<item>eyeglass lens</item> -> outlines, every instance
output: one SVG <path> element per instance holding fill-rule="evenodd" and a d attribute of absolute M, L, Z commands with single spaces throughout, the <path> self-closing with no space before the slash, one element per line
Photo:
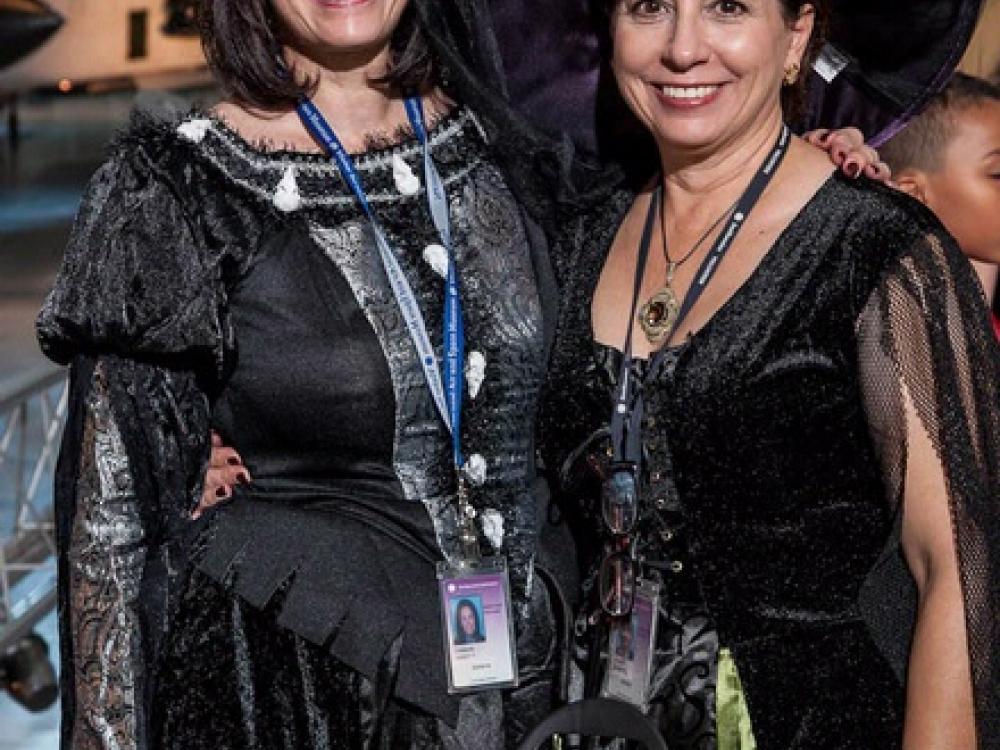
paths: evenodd
<path fill-rule="evenodd" d="M 638 493 L 636 473 L 632 466 L 626 467 L 614 467 L 602 485 L 602 511 L 605 522 L 613 534 L 620 535 L 629 533 L 635 526 L 638 509 Z"/>
<path fill-rule="evenodd" d="M 635 564 L 630 555 L 626 553 L 616 553 L 607 557 L 602 563 L 600 573 L 600 593 L 604 610 L 610 615 L 616 617 L 625 616 L 631 612 L 634 598 L 636 577 Z"/>

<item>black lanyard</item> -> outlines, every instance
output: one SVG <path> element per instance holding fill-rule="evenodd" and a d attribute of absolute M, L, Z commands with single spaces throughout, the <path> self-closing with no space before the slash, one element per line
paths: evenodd
<path fill-rule="evenodd" d="M 613 458 L 614 462 L 629 462 L 638 466 L 641 461 L 641 426 L 644 407 L 641 391 L 645 381 L 639 383 L 633 376 L 634 359 L 632 351 L 633 329 L 655 221 L 662 201 L 662 182 L 653 193 L 640 243 L 636 266 L 632 301 L 611 423 Z M 773 148 L 736 204 L 725 226 L 702 263 L 683 301 L 676 319 L 665 341 L 667 346 L 678 329 L 711 281 L 721 262 L 772 179 L 788 150 L 792 133 L 784 126 Z M 646 380 L 658 371 L 667 352 L 664 348 L 654 354 L 647 370 Z"/>

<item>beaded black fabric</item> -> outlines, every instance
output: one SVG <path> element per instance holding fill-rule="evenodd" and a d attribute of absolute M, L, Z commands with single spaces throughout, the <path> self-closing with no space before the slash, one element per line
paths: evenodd
<path fill-rule="evenodd" d="M 1000 354 L 970 266 L 932 216 L 915 202 L 882 186 L 833 176 L 796 217 L 745 284 L 680 352 L 673 373 L 659 376 L 646 392 L 645 448 L 655 473 L 666 455 L 680 503 L 681 544 L 669 552 L 685 575 L 692 574 L 722 646 L 731 648 L 742 681 L 759 749 L 865 749 L 901 746 L 906 664 L 915 614 L 916 588 L 901 556 L 898 524 L 907 456 L 904 392 L 908 394 L 941 459 L 961 569 L 980 749 L 1000 748 L 1000 503 Z M 609 419 L 611 396 L 594 360 L 589 304 L 608 248 L 631 196 L 621 195 L 601 217 L 581 218 L 555 262 L 565 293 L 541 421 L 542 446 L 549 469 L 559 465 Z M 592 495 L 563 494 L 561 507 L 596 541 L 600 516 Z M 661 722 L 668 746 L 675 742 L 672 726 Z"/>

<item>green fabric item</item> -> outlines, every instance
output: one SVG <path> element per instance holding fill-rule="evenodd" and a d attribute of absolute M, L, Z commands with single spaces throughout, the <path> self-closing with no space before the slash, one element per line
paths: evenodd
<path fill-rule="evenodd" d="M 756 743 L 753 735 L 752 724 L 736 664 L 729 649 L 724 647 L 719 652 L 718 674 L 716 696 L 717 750 L 756 750 Z"/>

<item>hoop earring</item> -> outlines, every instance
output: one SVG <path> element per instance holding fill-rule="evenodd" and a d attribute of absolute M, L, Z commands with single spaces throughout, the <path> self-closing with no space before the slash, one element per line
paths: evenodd
<path fill-rule="evenodd" d="M 785 67 L 784 76 L 784 84 L 787 86 L 793 86 L 798 80 L 801 69 L 799 63 L 792 63 Z"/>

